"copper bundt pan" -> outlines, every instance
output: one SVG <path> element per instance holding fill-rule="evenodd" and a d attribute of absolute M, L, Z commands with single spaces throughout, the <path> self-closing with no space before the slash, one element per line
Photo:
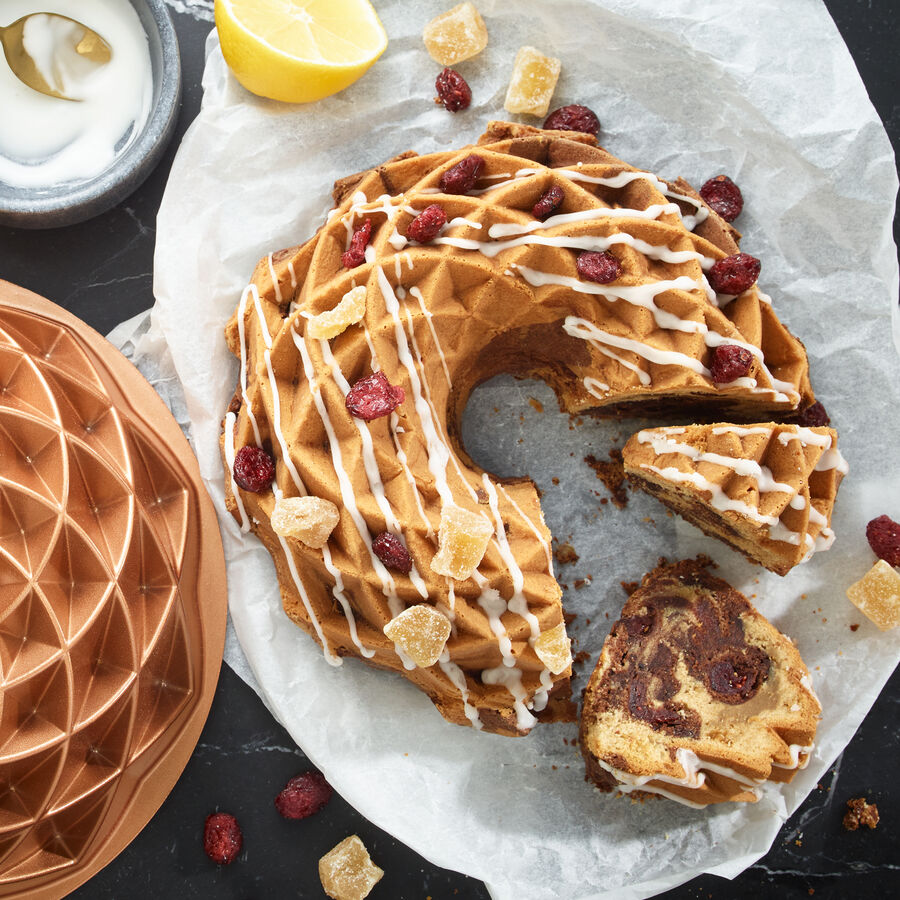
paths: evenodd
<path fill-rule="evenodd" d="M 107 341 L 65 310 L 23 289 L 0 281 L 0 897 L 59 897 L 77 887 L 121 851 L 153 815 L 175 783 L 195 746 L 212 700 L 222 656 L 226 617 L 224 558 L 215 515 L 193 455 L 176 422 L 149 384 Z"/>

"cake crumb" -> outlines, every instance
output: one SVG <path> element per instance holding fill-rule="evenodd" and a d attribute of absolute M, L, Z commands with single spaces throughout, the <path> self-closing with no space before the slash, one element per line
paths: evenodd
<path fill-rule="evenodd" d="M 847 801 L 848 810 L 843 819 L 844 828 L 851 831 L 855 831 L 862 825 L 872 829 L 876 827 L 879 821 L 879 814 L 876 804 L 869 804 L 864 797 L 857 797 Z"/>
<path fill-rule="evenodd" d="M 544 410 L 543 404 L 535 398 L 529 395 L 528 402 L 538 413 L 542 413 Z"/>
<path fill-rule="evenodd" d="M 621 581 L 620 583 L 625 592 L 629 596 L 637 590 L 640 584 L 640 581 L 630 581 L 632 582 Z"/>
<path fill-rule="evenodd" d="M 554 551 L 554 555 L 558 563 L 562 565 L 571 564 L 579 561 L 579 556 L 570 543 L 563 542 L 558 544 Z"/>
<path fill-rule="evenodd" d="M 851 631 L 856 632 L 859 628 L 860 627 L 859 623 L 854 623 L 849 625 L 849 627 Z"/>
<path fill-rule="evenodd" d="M 622 451 L 614 448 L 609 451 L 610 461 L 601 460 L 592 455 L 584 456 L 584 461 L 594 470 L 596 475 L 604 484 L 611 495 L 612 502 L 621 509 L 627 505 L 627 493 L 625 483 L 625 475 Z"/>

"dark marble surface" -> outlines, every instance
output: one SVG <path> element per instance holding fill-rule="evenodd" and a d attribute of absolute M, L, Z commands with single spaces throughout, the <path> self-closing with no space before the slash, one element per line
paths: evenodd
<path fill-rule="evenodd" d="M 224 666 L 208 723 L 181 779 L 152 821 L 120 856 L 73 895 L 84 899 L 174 897 L 323 897 L 316 870 L 316 860 L 349 833 L 358 833 L 387 874 L 372 896 L 404 900 L 488 897 L 483 884 L 437 868 L 370 824 L 337 796 L 318 816 L 303 822 L 285 822 L 274 809 L 272 799 L 290 776 L 309 767 L 302 753 L 247 686 Z M 898 849 L 900 802 L 896 763 L 900 741 L 900 672 L 896 672 L 854 738 L 806 802 L 783 828 L 768 855 L 732 882 L 706 875 L 662 896 L 675 900 L 747 898 L 762 896 L 832 898 L 900 895 L 900 855 Z M 185 93 L 176 138 L 159 167 L 136 193 L 105 215 L 78 226 L 41 233 L 0 228 L 0 277 L 30 288 L 68 308 L 102 332 L 152 304 L 152 261 L 156 215 L 177 143 L 199 108 L 204 39 L 210 27 L 201 6 L 172 1 L 173 16 L 181 44 Z M 900 33 L 900 3 L 895 0 L 826 0 L 896 149 L 900 143 L 900 67 L 896 49 Z M 245 852 L 236 864 L 220 870 L 203 855 L 200 836 L 204 817 L 218 806 L 239 817 L 245 832 Z M 847 832 L 840 826 L 846 800 L 863 794 L 879 805 L 882 821 L 876 831 Z"/>

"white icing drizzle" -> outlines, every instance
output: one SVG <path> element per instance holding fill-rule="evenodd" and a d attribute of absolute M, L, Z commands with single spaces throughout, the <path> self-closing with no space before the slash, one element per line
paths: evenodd
<path fill-rule="evenodd" d="M 401 363 L 407 371 L 412 389 L 414 406 L 421 423 L 425 438 L 429 469 L 435 480 L 436 487 L 443 502 L 454 505 L 453 495 L 448 483 L 446 470 L 451 455 L 449 447 L 440 438 L 430 406 L 423 393 L 421 381 L 412 356 L 406 334 L 400 316 L 400 306 L 393 289 L 380 266 L 375 266 L 378 282 L 387 310 L 394 322 L 398 356 Z"/>
<path fill-rule="evenodd" d="M 288 263 L 288 268 L 291 279 L 292 290 L 296 291 L 298 284 L 296 273 L 294 267 L 294 261 L 290 260 Z"/>
<path fill-rule="evenodd" d="M 507 611 L 508 607 L 507 603 L 496 589 L 486 586 L 486 579 L 482 576 L 476 578 L 482 589 L 477 602 L 485 613 L 492 631 L 498 639 L 498 648 L 501 654 L 504 668 L 516 668 L 516 659 L 512 652 L 511 640 L 501 618 L 502 614 Z M 476 571 L 475 576 L 481 575 Z"/>
<path fill-rule="evenodd" d="M 246 287 L 242 293 L 237 312 L 237 321 L 239 334 L 240 354 L 240 380 L 242 401 L 253 430 L 257 447 L 262 447 L 260 431 L 247 393 L 247 349 L 245 333 L 245 321 L 247 300 L 251 293 L 257 294 L 256 286 L 251 284 Z M 268 336 L 267 329 L 263 335 Z"/>
<path fill-rule="evenodd" d="M 284 555 L 293 581 L 309 618 L 322 646 L 325 658 L 332 666 L 338 666 L 342 664 L 341 658 L 334 655 L 329 646 L 317 617 L 314 611 L 304 584 L 298 573 L 292 553 L 284 537 L 276 533 Z M 352 634 L 355 634 L 355 620 L 351 610 L 345 609 Z M 273 492 L 277 501 L 283 494 L 277 484 L 273 484 Z"/>
<path fill-rule="evenodd" d="M 517 511 L 523 520 L 534 533 L 543 548 L 547 560 L 548 570 L 551 577 L 555 577 L 554 572 L 552 551 L 549 542 L 545 540 L 538 528 L 524 512 L 502 485 L 501 483 L 498 487 L 512 507 Z"/>
<path fill-rule="evenodd" d="M 609 385 L 591 376 L 586 376 L 583 380 L 584 387 L 591 395 L 600 399 L 604 399 L 611 389 Z"/>
<path fill-rule="evenodd" d="M 814 748 L 813 744 L 806 746 L 791 744 L 788 748 L 790 759 L 790 763 L 779 763 L 773 762 L 771 766 L 784 769 L 805 769 L 808 765 L 811 753 Z"/>
<path fill-rule="evenodd" d="M 382 589 L 394 618 L 406 607 L 397 596 L 395 583 L 390 573 L 372 549 L 372 539 L 366 523 L 357 505 L 352 483 L 342 461 L 342 455 L 339 442 L 316 380 L 316 376 L 305 340 L 293 327 L 291 331 L 294 342 L 300 353 L 305 374 L 310 386 L 310 391 L 328 437 L 333 466 L 337 475 L 343 506 L 350 516 L 361 539 L 367 548 L 372 566 L 382 584 Z"/>
<path fill-rule="evenodd" d="M 811 677 L 807 674 L 801 677 L 800 682 L 801 685 L 815 701 L 821 711 L 822 707 L 821 703 L 813 687 Z"/>
<path fill-rule="evenodd" d="M 280 284 L 275 272 L 273 261 L 273 255 L 270 251 L 267 258 L 269 272 L 274 288 L 276 301 L 280 304 L 283 299 Z"/>
<path fill-rule="evenodd" d="M 410 295 L 416 298 L 431 332 L 435 347 L 438 351 L 448 387 L 452 388 L 452 382 L 445 355 L 432 320 L 434 314 L 427 308 L 421 290 L 416 286 L 412 286 L 409 291 Z"/>
<path fill-rule="evenodd" d="M 402 467 L 413 494 L 420 517 L 425 525 L 428 536 L 433 537 L 434 531 L 424 509 L 414 476 L 408 464 L 408 458 L 400 444 L 398 434 L 399 427 L 397 414 L 392 412 L 390 420 L 390 429 L 396 452 L 396 456 Z"/>
<path fill-rule="evenodd" d="M 759 799 L 761 795 L 760 783 L 765 780 L 755 781 L 727 767 L 701 759 L 692 751 L 686 748 L 678 748 L 675 752 L 676 761 L 681 765 L 685 773 L 683 777 L 671 776 L 663 774 L 635 775 L 615 768 L 601 759 L 595 758 L 597 763 L 619 782 L 618 788 L 625 794 L 636 790 L 655 793 L 692 808 L 704 808 L 707 804 L 699 803 L 689 800 L 650 782 L 655 781 L 696 790 L 705 786 L 707 772 L 721 775 L 735 781 Z"/>
<path fill-rule="evenodd" d="M 388 530 L 397 535 L 403 534 L 403 529 L 386 495 L 375 455 L 371 433 L 365 422 L 351 416 L 360 436 L 363 451 L 362 458 L 370 490 L 385 520 Z M 328 366 L 341 393 L 346 397 L 350 390 L 350 386 L 343 374 L 332 352 L 328 340 L 320 340 L 319 343 L 324 362 Z M 420 597 L 428 599 L 427 586 L 413 561 L 409 576 Z M 329 441 L 333 438 L 329 428 Z"/>
<path fill-rule="evenodd" d="M 588 320 L 573 316 L 567 316 L 563 327 L 565 332 L 571 336 L 585 340 L 607 355 L 612 355 L 605 349 L 606 345 L 630 351 L 652 363 L 678 366 L 688 369 L 706 377 L 710 375 L 709 371 L 699 360 L 676 351 L 663 350 L 633 339 L 618 336 L 602 330 Z M 650 380 L 649 375 L 635 366 L 630 366 L 635 372 L 642 372 L 644 377 L 640 379 L 643 384 L 648 384 Z"/>
<path fill-rule="evenodd" d="M 450 653 L 446 648 L 437 662 L 441 669 L 460 694 L 466 717 L 474 728 L 480 731 L 483 727 L 476 707 L 468 702 L 468 687 L 465 676 L 461 668 L 450 660 Z"/>
<path fill-rule="evenodd" d="M 641 468 L 649 470 L 668 480 L 679 483 L 689 482 L 702 490 L 709 491 L 711 495 L 710 504 L 714 508 L 720 511 L 732 511 L 737 512 L 762 524 L 773 526 L 779 525 L 780 521 L 777 517 L 761 515 L 756 509 L 741 501 L 729 497 L 720 486 L 710 481 L 698 473 L 693 471 L 685 472 L 673 467 L 660 468 L 651 464 L 642 464 Z M 773 530 L 770 534 L 772 539 L 795 543 L 799 541 L 800 536 L 793 532 L 789 534 L 796 535 L 795 539 L 789 540 L 784 537 L 776 537 Z"/>
<path fill-rule="evenodd" d="M 707 462 L 728 468 L 740 475 L 755 478 L 760 492 L 781 492 L 795 495 L 796 489 L 789 484 L 776 481 L 768 467 L 762 466 L 754 460 L 727 456 L 716 453 L 705 452 L 694 446 L 676 441 L 668 436 L 641 430 L 636 438 L 640 444 L 650 444 L 656 454 L 675 454 L 684 456 L 695 462 Z"/>
<path fill-rule="evenodd" d="M 526 705 L 527 693 L 522 684 L 522 672 L 518 669 L 505 666 L 483 670 L 481 676 L 483 683 L 491 685 L 503 685 L 510 693 L 514 700 L 514 707 L 516 712 L 517 728 L 523 731 L 530 729 L 537 723 L 536 718 L 529 711 Z"/>
<path fill-rule="evenodd" d="M 230 477 L 232 494 L 235 499 L 240 515 L 242 532 L 250 532 L 250 523 L 239 490 L 233 475 L 235 451 L 234 438 L 234 432 L 236 421 L 236 414 L 228 411 L 225 418 L 225 430 L 224 451 Z"/>
<path fill-rule="evenodd" d="M 508 602 L 508 609 L 525 619 L 530 628 L 532 639 L 538 637 L 540 633 L 539 621 L 535 615 L 529 611 L 526 599 L 524 595 L 524 576 L 511 550 L 500 511 L 497 492 L 486 472 L 482 477 L 482 482 L 487 493 L 490 507 L 495 523 L 495 543 L 505 564 L 509 571 L 513 582 L 513 595 Z"/>

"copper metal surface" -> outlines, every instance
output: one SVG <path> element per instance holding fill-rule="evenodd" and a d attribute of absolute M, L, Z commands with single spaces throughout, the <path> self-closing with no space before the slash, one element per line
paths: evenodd
<path fill-rule="evenodd" d="M 0 897 L 59 897 L 78 886 L 120 852 L 151 817 L 176 782 L 200 734 L 215 688 L 223 649 L 226 614 L 224 558 L 213 507 L 203 487 L 194 455 L 169 411 L 136 369 L 97 333 L 63 309 L 23 289 L 0 281 Z"/>

